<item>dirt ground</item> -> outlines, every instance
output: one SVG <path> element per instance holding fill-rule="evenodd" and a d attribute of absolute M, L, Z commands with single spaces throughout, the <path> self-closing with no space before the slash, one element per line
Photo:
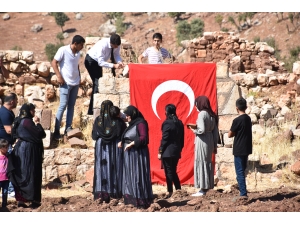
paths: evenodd
<path fill-rule="evenodd" d="M 84 187 L 84 182 L 76 182 L 71 184 L 65 185 L 57 189 L 50 186 L 44 186 L 42 192 L 42 203 L 40 207 L 36 208 L 29 208 L 17 207 L 17 202 L 10 197 L 7 208 L 0 208 L 0 212 L 300 212 L 300 189 L 295 187 L 290 187 L 283 185 L 276 187 L 258 191 L 250 190 L 248 195 L 248 199 L 243 199 L 239 198 L 239 191 L 236 185 L 232 185 L 230 191 L 225 191 L 225 189 L 215 187 L 214 189 L 207 192 L 206 196 L 196 197 L 190 196 L 197 191 L 194 187 L 188 186 L 183 186 L 181 190 L 173 193 L 171 197 L 167 199 L 165 197 L 166 187 L 161 185 L 153 185 L 153 190 L 154 196 L 153 203 L 148 209 L 139 209 L 131 205 L 124 205 L 123 199 L 112 199 L 108 204 L 99 200 L 93 200 L 93 196 L 89 187 Z"/>

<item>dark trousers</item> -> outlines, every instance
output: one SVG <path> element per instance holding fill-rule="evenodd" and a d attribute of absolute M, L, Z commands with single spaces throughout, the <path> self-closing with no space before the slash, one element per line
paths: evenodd
<path fill-rule="evenodd" d="M 176 190 L 181 189 L 180 181 L 176 171 L 177 170 L 177 166 L 179 159 L 180 158 L 171 157 L 167 157 L 169 158 L 162 158 L 166 179 L 167 187 L 167 191 L 169 192 L 173 192 L 173 188 L 172 184 L 174 183 L 175 188 Z"/>
<path fill-rule="evenodd" d="M 98 81 L 101 76 L 102 78 L 102 67 L 99 66 L 97 61 L 96 61 L 93 59 L 87 54 L 85 58 L 85 62 L 84 63 L 87 70 L 92 80 L 93 84 L 92 90 L 92 94 L 90 100 L 90 102 L 88 110 L 88 115 L 93 115 L 93 95 L 99 92 L 98 89 L 99 89 L 99 85 Z"/>
<path fill-rule="evenodd" d="M 248 159 L 248 155 L 244 156 L 234 156 L 234 162 L 236 174 L 236 178 L 238 183 L 240 194 L 240 196 L 247 196 L 246 183 L 245 172 L 247 165 Z"/>
<path fill-rule="evenodd" d="M 4 181 L 0 181 L 0 187 L 2 190 L 2 207 L 6 207 L 7 205 L 8 192 L 9 182 L 10 181 L 6 180 Z"/>

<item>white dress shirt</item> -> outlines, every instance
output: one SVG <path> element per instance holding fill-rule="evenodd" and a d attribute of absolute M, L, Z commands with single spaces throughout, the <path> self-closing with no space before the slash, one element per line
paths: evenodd
<path fill-rule="evenodd" d="M 113 68 L 113 63 L 111 63 L 105 62 L 110 59 L 111 55 L 111 50 L 112 48 L 110 44 L 110 38 L 104 38 L 100 40 L 86 53 L 91 57 L 91 58 L 98 62 L 98 64 L 100 67 L 104 67 Z M 122 62 L 122 60 L 120 56 L 120 46 L 118 46 L 118 48 L 113 49 L 114 58 L 117 63 Z"/>

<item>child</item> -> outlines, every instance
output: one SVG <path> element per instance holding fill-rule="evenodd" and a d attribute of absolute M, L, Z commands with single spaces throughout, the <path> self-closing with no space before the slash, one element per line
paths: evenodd
<path fill-rule="evenodd" d="M 245 176 L 245 172 L 247 165 L 248 159 L 248 155 L 252 154 L 252 125 L 250 117 L 244 112 L 247 108 L 247 101 L 243 98 L 239 98 L 236 102 L 236 108 L 239 115 L 238 117 L 234 119 L 228 135 L 229 138 L 234 137 L 233 150 L 235 170 L 236 170 L 236 178 L 239 186 L 240 196 L 247 198 L 246 181 Z"/>
<path fill-rule="evenodd" d="M 161 64 L 163 63 L 163 59 L 168 58 L 170 58 L 170 63 L 172 62 L 173 58 L 169 52 L 164 48 L 161 47 L 162 39 L 162 35 L 159 33 L 155 33 L 153 36 L 153 45 L 152 47 L 148 47 L 138 58 L 138 61 L 141 65 L 142 63 L 143 58 L 147 57 L 148 59 L 148 63 L 151 64 Z"/>
<path fill-rule="evenodd" d="M 7 156 L 8 148 L 9 145 L 7 140 L 3 139 L 0 139 L 0 187 L 2 190 L 2 207 L 6 207 L 7 205 L 8 192 L 9 182 L 7 175 L 6 176 L 7 170 L 8 160 Z"/>

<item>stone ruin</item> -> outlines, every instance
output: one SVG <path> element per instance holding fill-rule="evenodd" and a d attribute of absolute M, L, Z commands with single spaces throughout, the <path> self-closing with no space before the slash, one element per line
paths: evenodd
<path fill-rule="evenodd" d="M 218 32 L 205 32 L 203 36 L 192 40 L 185 41 L 186 50 L 178 57 L 183 63 L 194 62 L 215 62 L 217 66 L 217 84 L 218 110 L 220 117 L 219 129 L 224 146 L 220 150 L 216 160 L 217 176 L 221 184 L 231 183 L 236 178 L 229 174 L 234 174 L 232 156 L 232 152 L 227 149 L 232 147 L 232 139 L 226 138 L 231 121 L 237 116 L 235 109 L 235 100 L 242 96 L 246 98 L 249 106 L 248 111 L 251 118 L 255 132 L 259 132 L 267 123 L 271 126 L 276 125 L 281 121 L 285 120 L 285 115 L 290 112 L 291 102 L 299 101 L 297 81 L 300 74 L 300 62 L 295 62 L 293 72 L 289 73 L 284 69 L 284 65 L 274 57 L 274 49 L 265 43 L 253 43 L 238 37 L 232 33 Z M 57 78 L 49 62 L 34 61 L 33 52 L 25 51 L 0 50 L 0 57 L 4 56 L 4 66 L 10 71 L 9 78 L 6 79 L 0 75 L 0 96 L 11 91 L 17 93 L 19 100 L 19 107 L 25 102 L 31 102 L 37 105 L 37 113 L 41 118 L 41 123 L 48 136 L 44 139 L 45 153 L 45 158 L 43 166 L 43 182 L 61 182 L 65 183 L 77 180 L 85 180 L 92 185 L 94 154 L 94 148 L 81 142 L 82 134 L 80 130 L 76 130 L 68 136 L 69 140 L 76 139 L 69 147 L 50 149 L 52 110 L 48 109 L 49 104 L 57 101 L 58 90 Z M 99 107 L 102 101 L 107 99 L 111 100 L 123 110 L 129 103 L 129 80 L 130 74 L 122 74 L 123 70 L 117 70 L 117 76 L 113 77 L 110 69 L 103 68 L 103 77 L 99 79 L 100 93 L 94 95 L 94 119 L 99 113 Z M 270 98 L 261 98 L 247 97 L 250 91 L 256 93 L 262 92 L 267 93 L 273 86 L 293 84 L 293 89 L 279 97 L 276 102 L 272 102 Z M 92 82 L 87 71 L 81 73 L 81 80 L 78 98 L 87 98 L 87 105 L 92 88 Z M 121 55 L 125 63 L 135 62 L 136 56 L 132 47 L 126 40 L 122 40 Z M 82 51 L 83 58 L 88 49 L 96 43 L 102 37 L 86 37 L 85 47 Z"/>

